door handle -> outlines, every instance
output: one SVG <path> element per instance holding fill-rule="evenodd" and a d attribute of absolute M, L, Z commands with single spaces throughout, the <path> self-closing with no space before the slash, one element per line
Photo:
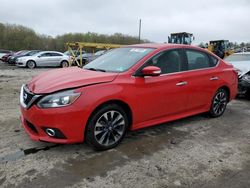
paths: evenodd
<path fill-rule="evenodd" d="M 211 76 L 210 81 L 214 81 L 220 79 L 217 77 L 212 77 Z"/>
<path fill-rule="evenodd" d="M 183 86 L 188 84 L 188 82 L 184 81 L 182 82 L 180 82 L 175 85 L 177 86 Z"/>

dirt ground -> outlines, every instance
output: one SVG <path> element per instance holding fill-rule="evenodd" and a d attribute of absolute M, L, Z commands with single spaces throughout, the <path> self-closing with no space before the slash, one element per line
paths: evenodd
<path fill-rule="evenodd" d="M 96 152 L 85 144 L 59 145 L 32 141 L 21 127 L 19 119 L 19 88 L 34 76 L 49 69 L 43 68 L 32 70 L 5 65 L 0 61 L 0 187 L 97 187 L 130 187 L 186 187 L 209 188 L 213 187 L 228 188 L 250 188 L 250 101 L 243 99 L 238 99 L 231 102 L 223 116 L 219 118 L 211 119 L 204 115 L 199 115 L 133 132 L 129 132 L 122 143 L 117 148 L 103 152 Z"/>

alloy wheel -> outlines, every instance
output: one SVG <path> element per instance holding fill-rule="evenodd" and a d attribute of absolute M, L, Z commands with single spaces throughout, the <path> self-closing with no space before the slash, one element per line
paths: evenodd
<path fill-rule="evenodd" d="M 125 123 L 125 119 L 123 115 L 118 111 L 114 110 L 112 110 L 104 113 L 103 113 L 97 121 L 95 125 L 94 131 L 94 135 L 97 142 L 101 145 L 106 146 L 110 146 L 116 143 L 122 138 L 125 131 L 126 126 Z"/>
<path fill-rule="evenodd" d="M 223 90 L 220 91 L 216 94 L 214 98 L 212 107 L 213 111 L 213 113 L 217 116 L 219 116 L 225 111 L 227 103 L 227 93 Z"/>
<path fill-rule="evenodd" d="M 62 68 L 68 67 L 69 65 L 67 61 L 63 61 L 62 64 Z"/>
<path fill-rule="evenodd" d="M 31 69 L 35 68 L 36 64 L 34 63 L 36 62 L 30 61 L 27 62 L 27 67 Z"/>

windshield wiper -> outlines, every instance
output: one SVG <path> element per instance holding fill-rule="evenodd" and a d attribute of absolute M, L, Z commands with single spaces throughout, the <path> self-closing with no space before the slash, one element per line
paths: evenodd
<path fill-rule="evenodd" d="M 93 68 L 86 68 L 84 69 L 95 71 L 105 72 L 107 71 L 103 69 Z"/>

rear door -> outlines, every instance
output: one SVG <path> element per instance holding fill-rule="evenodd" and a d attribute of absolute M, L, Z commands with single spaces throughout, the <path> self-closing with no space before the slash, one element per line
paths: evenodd
<path fill-rule="evenodd" d="M 186 59 L 188 66 L 188 70 L 186 73 L 186 78 L 189 86 L 188 97 L 187 110 L 190 111 L 200 110 L 206 108 L 210 106 L 211 100 L 218 86 L 218 81 L 220 78 L 220 70 L 216 69 L 215 66 L 217 65 L 218 61 L 216 58 L 204 52 L 198 50 L 188 49 L 184 49 L 185 53 Z"/>
<path fill-rule="evenodd" d="M 51 54 L 51 64 L 52 62 L 51 66 L 60 66 L 61 60 L 62 62 L 63 55 L 59 53 L 54 52 L 52 53 Z"/>

